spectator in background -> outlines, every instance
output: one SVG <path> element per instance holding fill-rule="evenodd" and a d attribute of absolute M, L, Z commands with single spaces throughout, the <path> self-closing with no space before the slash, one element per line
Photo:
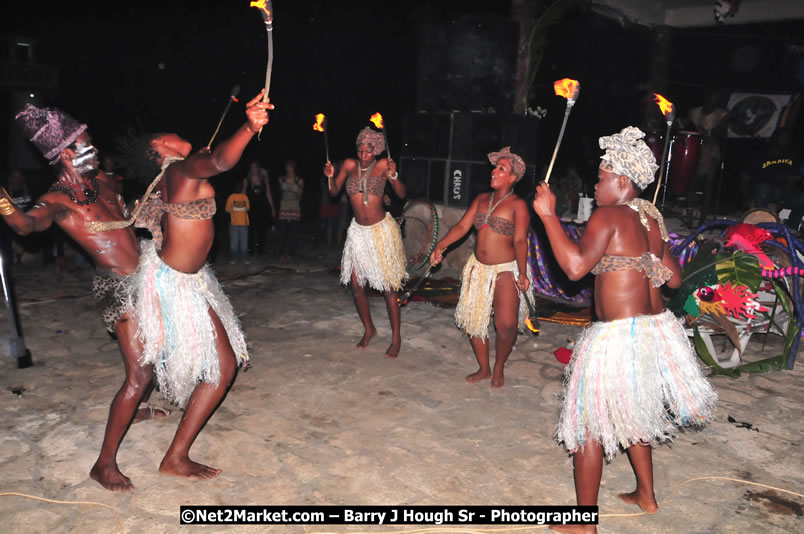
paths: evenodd
<path fill-rule="evenodd" d="M 720 174 L 722 159 L 722 151 L 728 131 L 728 112 L 725 108 L 724 98 L 725 94 L 722 90 L 708 90 L 704 104 L 691 109 L 688 115 L 688 122 L 702 138 L 699 158 L 694 178 L 690 182 L 688 189 L 688 202 L 694 198 L 696 190 L 703 190 L 703 202 L 699 224 L 703 223 L 712 206 L 714 191 Z"/>
<path fill-rule="evenodd" d="M 248 264 L 249 220 L 250 203 L 247 193 L 249 179 L 243 179 L 235 191 L 227 199 L 225 208 L 226 212 L 230 214 L 230 224 L 229 228 L 230 244 L 230 263 L 240 262 L 244 262 Z"/>
<path fill-rule="evenodd" d="M 782 207 L 792 210 L 785 223 L 794 230 L 798 228 L 804 215 L 804 192 L 801 187 L 800 160 L 796 151 L 791 145 L 791 132 L 787 130 L 777 130 L 757 152 L 751 156 L 745 169 L 743 179 L 747 181 L 753 208 L 765 208 L 777 213 Z"/>
<path fill-rule="evenodd" d="M 246 193 L 250 205 L 249 216 L 250 221 L 248 237 L 248 251 L 253 256 L 263 256 L 266 251 L 266 230 L 269 225 L 276 217 L 276 212 L 271 192 L 268 170 L 260 167 L 258 161 L 254 160 L 250 164 L 246 184 Z"/>
<path fill-rule="evenodd" d="M 285 174 L 279 180 L 279 186 L 281 193 L 280 210 L 279 214 L 280 240 L 279 248 L 280 256 L 280 261 L 285 262 L 291 261 L 295 253 L 297 241 L 298 225 L 301 218 L 301 199 L 303 194 L 304 184 L 302 179 L 296 175 L 296 163 L 292 160 L 288 160 L 285 165 Z"/>
<path fill-rule="evenodd" d="M 341 219 L 341 208 L 340 195 L 333 197 L 329 194 L 328 181 L 327 177 L 322 175 L 321 182 L 321 187 L 319 219 L 319 228 L 317 241 L 318 247 L 326 240 L 327 247 L 338 243 L 340 231 L 339 227 Z"/>

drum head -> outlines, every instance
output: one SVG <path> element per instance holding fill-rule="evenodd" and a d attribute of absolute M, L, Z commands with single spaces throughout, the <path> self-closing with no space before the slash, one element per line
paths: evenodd
<path fill-rule="evenodd" d="M 750 224 L 765 223 L 780 223 L 778 216 L 773 211 L 763 208 L 756 208 L 746 212 L 742 218 L 742 222 Z"/>

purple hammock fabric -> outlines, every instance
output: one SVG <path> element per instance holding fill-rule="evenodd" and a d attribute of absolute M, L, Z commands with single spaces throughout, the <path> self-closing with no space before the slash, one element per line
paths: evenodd
<path fill-rule="evenodd" d="M 558 277 L 551 275 L 551 270 L 546 261 L 545 254 L 552 255 L 549 248 L 542 245 L 536 232 L 530 229 L 528 233 L 528 262 L 533 274 L 533 292 L 538 295 L 542 295 L 571 301 L 580 304 L 591 305 L 593 290 L 591 283 L 583 284 L 580 289 L 568 287 L 565 277 Z M 698 244 L 694 241 L 684 244 L 685 238 L 671 232 L 669 243 L 672 255 L 678 260 L 682 268 L 694 257 L 698 250 Z M 573 242 L 577 243 L 583 234 L 585 224 L 561 221 L 561 225 L 565 232 Z"/>

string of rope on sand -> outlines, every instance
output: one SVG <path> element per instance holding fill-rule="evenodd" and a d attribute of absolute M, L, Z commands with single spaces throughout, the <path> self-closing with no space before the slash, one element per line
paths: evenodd
<path fill-rule="evenodd" d="M 438 532 L 445 532 L 465 534 L 478 534 L 532 530 L 536 528 L 547 528 L 547 525 L 529 525 L 521 527 L 512 527 L 489 529 L 431 528 L 393 531 L 393 534 L 416 534 Z M 789 494 L 804 499 L 804 494 L 772 486 L 746 480 L 719 476 L 703 476 L 686 480 L 677 486 L 663 499 L 659 502 L 660 506 L 667 501 L 684 486 L 693 482 L 705 480 L 723 480 L 756 486 Z M 7 496 L 17 496 L 56 504 L 79 505 L 92 505 L 106 507 L 112 512 L 119 532 L 123 533 L 122 527 L 118 514 L 112 506 L 102 503 L 90 501 L 65 501 L 55 500 L 14 492 L 0 493 L 0 497 Z M 645 511 L 636 513 L 614 514 L 600 514 L 598 518 L 629 517 L 635 517 L 647 515 Z M 350 534 L 369 534 L 368 531 L 349 531 Z M 323 531 L 321 532 L 314 532 L 311 534 L 333 534 L 333 531 Z"/>
<path fill-rule="evenodd" d="M 91 501 L 65 501 L 49 499 L 16 492 L 5 492 L 0 493 L 0 497 L 7 496 L 17 496 L 49 503 L 72 505 L 89 505 L 105 507 L 111 511 L 115 520 L 118 532 L 122 534 L 124 533 L 118 514 L 112 506 L 102 503 Z"/>

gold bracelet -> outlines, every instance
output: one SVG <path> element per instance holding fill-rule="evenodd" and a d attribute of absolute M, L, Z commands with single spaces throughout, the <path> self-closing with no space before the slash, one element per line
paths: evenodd
<path fill-rule="evenodd" d="M 5 188 L 0 187 L 0 215 L 7 216 L 12 214 L 16 211 L 16 207 L 14 204 Z"/>
<path fill-rule="evenodd" d="M 0 198 L 0 215 L 7 216 L 12 214 L 17 211 L 13 203 L 6 198 Z"/>

